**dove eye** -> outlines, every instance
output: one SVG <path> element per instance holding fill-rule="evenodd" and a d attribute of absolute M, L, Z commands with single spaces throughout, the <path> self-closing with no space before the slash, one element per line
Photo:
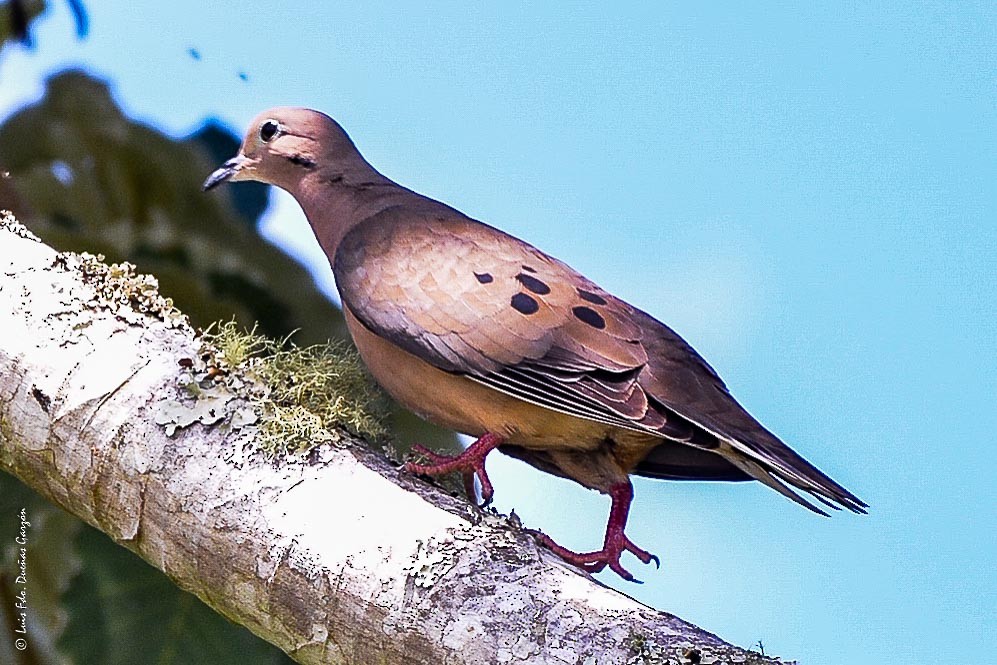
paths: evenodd
<path fill-rule="evenodd" d="M 259 134 L 261 140 L 266 143 L 271 141 L 279 133 L 280 127 L 279 123 L 275 120 L 270 119 L 265 121 L 264 121 L 260 127 Z"/>

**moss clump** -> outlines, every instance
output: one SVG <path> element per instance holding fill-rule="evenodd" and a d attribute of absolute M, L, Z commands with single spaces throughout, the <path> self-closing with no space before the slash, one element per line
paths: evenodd
<path fill-rule="evenodd" d="M 293 345 L 289 340 L 275 341 L 257 334 L 255 330 L 245 331 L 232 321 L 212 327 L 204 333 L 204 356 L 209 373 L 230 384 L 254 383 L 250 391 L 259 416 L 260 446 L 267 454 L 276 455 L 282 452 L 306 452 L 318 444 L 339 439 L 335 431 L 339 427 L 370 439 L 382 438 L 387 432 L 383 423 L 387 413 L 387 403 L 368 375 L 357 352 L 345 342 L 333 342 L 301 348 Z"/>
<path fill-rule="evenodd" d="M 239 367 L 248 362 L 251 358 L 266 355 L 271 355 L 279 349 L 280 344 L 257 333 L 257 325 L 250 331 L 242 330 L 234 320 L 228 322 L 212 324 L 203 334 L 204 343 L 213 348 L 208 351 L 213 351 L 212 357 L 215 362 L 213 366 L 226 372 Z"/>

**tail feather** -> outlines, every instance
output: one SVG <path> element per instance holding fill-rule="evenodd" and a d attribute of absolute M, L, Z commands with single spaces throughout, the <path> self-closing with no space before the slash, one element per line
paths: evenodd
<path fill-rule="evenodd" d="M 865 514 L 868 505 L 776 439 L 767 445 L 749 444 L 727 438 L 718 452 L 739 468 L 766 485 L 816 513 L 827 516 L 828 514 L 799 495 L 794 489 L 805 492 L 818 502 L 835 510 L 845 508 L 853 512 Z"/>
<path fill-rule="evenodd" d="M 729 455 L 725 455 L 733 464 L 754 478 L 800 505 L 815 513 L 829 518 L 828 513 L 814 505 L 792 490 L 778 478 L 752 459 L 736 453 Z"/>

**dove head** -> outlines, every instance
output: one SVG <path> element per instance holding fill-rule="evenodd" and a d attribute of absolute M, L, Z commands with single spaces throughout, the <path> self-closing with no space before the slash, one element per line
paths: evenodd
<path fill-rule="evenodd" d="M 308 174 L 327 172 L 331 176 L 369 167 L 359 154 L 351 139 L 335 120 L 320 112 L 304 108 L 282 107 L 263 112 L 252 121 L 238 154 L 212 173 L 204 182 L 203 189 L 208 190 L 225 181 L 254 180 L 278 186 L 294 194 Z"/>
<path fill-rule="evenodd" d="M 385 209 L 401 205 L 432 211 L 437 214 L 449 214 L 454 212 L 445 205 L 414 193 L 380 174 L 361 156 L 351 139 L 335 120 L 317 111 L 301 108 L 282 107 L 269 110 L 257 116 L 252 122 L 237 155 L 213 172 L 202 185 L 208 191 L 224 181 L 257 181 L 277 186 L 289 192 L 301 206 L 321 246 L 331 260 L 345 234 L 356 225 Z"/>

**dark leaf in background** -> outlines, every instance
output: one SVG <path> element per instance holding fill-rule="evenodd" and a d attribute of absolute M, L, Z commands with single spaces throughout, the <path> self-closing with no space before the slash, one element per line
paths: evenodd
<path fill-rule="evenodd" d="M 179 589 L 164 575 L 147 564 L 131 552 L 114 544 L 108 537 L 86 525 L 76 539 L 78 554 L 85 565 L 63 598 L 69 619 L 59 643 L 60 650 L 78 664 L 131 665 L 146 663 L 160 665 L 274 665 L 294 663 L 286 654 L 216 613 L 192 595 Z"/>
<path fill-rule="evenodd" d="M 79 520 L 51 504 L 11 476 L 0 472 L 0 628 L 0 662 L 21 665 L 32 663 L 61 663 L 65 661 L 56 650 L 56 643 L 67 623 L 68 616 L 62 597 L 81 568 L 75 545 L 76 537 L 83 525 Z M 26 591 L 28 602 L 28 643 L 30 653 L 17 651 L 13 646 L 15 622 L 15 597 L 22 591 Z M 18 553 L 22 546 L 26 552 L 27 584 L 18 583 Z M 27 541 L 23 546 L 16 541 L 20 534 L 20 512 L 23 508 L 29 524 L 26 528 Z"/>
<path fill-rule="evenodd" d="M 19 42 L 29 48 L 32 46 L 30 31 L 31 23 L 47 8 L 47 3 L 42 0 L 10 0 L 0 4 L 0 53 L 7 42 L 13 41 Z"/>
<path fill-rule="evenodd" d="M 268 204 L 269 186 L 258 182 L 244 182 L 238 187 L 219 188 L 219 194 L 228 198 L 241 219 L 256 228 Z M 220 165 L 237 153 L 240 147 L 240 142 L 233 132 L 214 119 L 210 119 L 189 138 L 204 148 L 212 164 Z"/>
<path fill-rule="evenodd" d="M 34 44 L 30 32 L 31 22 L 48 8 L 48 3 L 38 0 L 10 0 L 0 5 L 0 51 L 5 41 L 12 40 L 18 41 L 27 47 L 32 48 Z M 83 3 L 79 0 L 66 0 L 74 20 L 76 35 L 78 39 L 84 39 L 89 33 L 89 16 Z"/>
<path fill-rule="evenodd" d="M 29 30 L 29 20 L 24 3 L 20 0 L 10 0 L 9 4 L 10 18 L 10 27 L 12 36 L 28 47 L 32 46 Z"/>
<path fill-rule="evenodd" d="M 85 38 L 89 32 L 89 18 L 83 3 L 79 0 L 67 0 L 74 19 L 77 37 L 81 39 Z"/>

